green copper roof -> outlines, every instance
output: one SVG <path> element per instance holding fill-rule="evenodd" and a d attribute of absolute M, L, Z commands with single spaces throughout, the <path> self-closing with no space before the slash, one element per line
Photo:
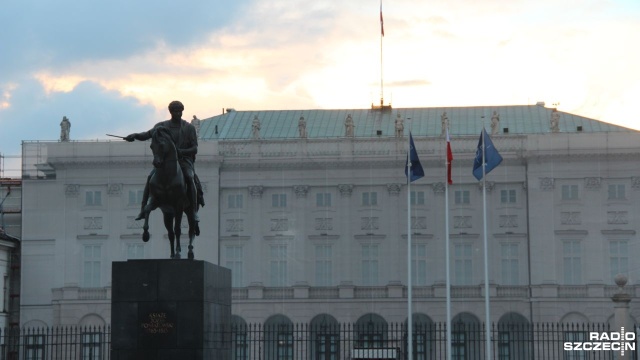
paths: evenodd
<path fill-rule="evenodd" d="M 404 119 L 404 133 L 408 134 L 410 128 L 413 136 L 441 136 L 441 116 L 445 111 L 449 120 L 451 135 L 478 135 L 484 125 L 490 133 L 491 119 L 494 111 L 498 114 L 500 122 L 499 129 L 502 134 L 507 127 L 509 134 L 532 134 L 551 133 L 550 122 L 554 109 L 538 105 L 519 106 L 436 107 L 432 108 L 399 108 L 382 110 L 370 109 L 299 110 L 239 111 L 232 110 L 220 115 L 203 120 L 200 135 L 201 139 L 252 139 L 252 123 L 256 116 L 260 122 L 260 139 L 290 139 L 299 137 L 298 124 L 300 117 L 305 117 L 307 138 L 336 138 L 345 136 L 345 119 L 351 114 L 355 127 L 354 136 L 358 138 L 377 137 L 394 137 L 395 118 L 399 115 Z M 559 131 L 563 133 L 588 132 L 616 132 L 635 131 L 623 127 L 564 112 L 559 111 Z"/>

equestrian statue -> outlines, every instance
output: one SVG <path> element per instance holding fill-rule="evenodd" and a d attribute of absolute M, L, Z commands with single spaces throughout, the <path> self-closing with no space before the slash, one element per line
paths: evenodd
<path fill-rule="evenodd" d="M 157 208 L 161 208 L 171 247 L 171 258 L 181 258 L 180 240 L 182 215 L 186 214 L 189 226 L 188 233 L 189 237 L 188 258 L 194 260 L 193 245 L 194 238 L 199 235 L 199 225 L 198 210 L 199 206 L 204 206 L 204 201 L 201 186 L 194 168 L 194 164 L 198 148 L 196 130 L 194 126 L 182 119 L 184 107 L 180 101 L 174 101 L 169 104 L 168 109 L 171 115 L 171 119 L 157 123 L 152 129 L 145 132 L 131 134 L 123 138 L 129 142 L 136 140 L 144 141 L 151 139 L 151 148 L 153 155 L 153 168 L 148 178 L 144 189 L 141 210 L 136 220 L 144 219 L 143 232 L 143 241 L 147 242 L 150 238 L 149 230 L 149 214 Z"/>

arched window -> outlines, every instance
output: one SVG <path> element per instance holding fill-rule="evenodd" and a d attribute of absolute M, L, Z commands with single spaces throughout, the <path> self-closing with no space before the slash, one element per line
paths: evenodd
<path fill-rule="evenodd" d="M 423 360 L 435 358 L 434 349 L 434 342 L 436 338 L 436 333 L 435 326 L 431 318 L 424 314 L 418 313 L 414 313 L 412 317 L 413 319 L 412 329 L 413 335 L 413 355 L 415 360 Z M 407 343 L 408 337 L 407 333 L 408 327 L 408 323 L 405 319 L 404 326 L 404 345 L 405 353 L 407 353 Z"/>
<path fill-rule="evenodd" d="M 266 360 L 293 360 L 294 348 L 293 325 L 290 319 L 283 315 L 273 315 L 265 323 L 264 331 L 265 357 Z"/>
<path fill-rule="evenodd" d="M 232 346 L 231 351 L 233 360 L 245 360 L 249 359 L 248 334 L 248 327 L 244 319 L 236 315 L 232 315 L 231 320 L 231 334 Z"/>
<path fill-rule="evenodd" d="M 532 358 L 530 343 L 532 336 L 532 329 L 530 323 L 524 316 L 514 312 L 510 312 L 503 315 L 498 322 L 498 351 L 499 359 L 510 359 L 527 360 Z"/>
<path fill-rule="evenodd" d="M 481 346 L 483 329 L 477 317 L 469 312 L 464 312 L 455 316 L 452 321 L 452 359 L 457 360 L 465 360 L 480 356 L 482 350 Z"/>
<path fill-rule="evenodd" d="M 311 341 L 311 359 L 316 360 L 334 360 L 339 358 L 340 344 L 340 328 L 338 322 L 333 316 L 326 314 L 321 314 L 314 317 L 311 321 L 310 325 Z"/>
<path fill-rule="evenodd" d="M 379 315 L 373 313 L 369 313 L 360 317 L 355 325 L 355 330 L 357 342 L 356 346 L 359 348 L 384 348 L 387 340 L 388 328 L 387 322 Z"/>

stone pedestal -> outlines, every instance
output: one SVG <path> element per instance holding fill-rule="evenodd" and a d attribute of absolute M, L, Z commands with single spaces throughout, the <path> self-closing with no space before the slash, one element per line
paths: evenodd
<path fill-rule="evenodd" d="M 231 316 L 231 271 L 204 261 L 178 260 L 131 260 L 126 262 L 114 262 L 112 269 L 112 360 L 181 360 L 230 359 L 229 325 Z"/>

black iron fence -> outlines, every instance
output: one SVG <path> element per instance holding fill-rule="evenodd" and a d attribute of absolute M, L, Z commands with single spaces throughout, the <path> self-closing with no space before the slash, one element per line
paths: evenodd
<path fill-rule="evenodd" d="M 407 330 L 405 324 L 383 324 L 379 323 L 355 324 L 282 324 L 271 325 L 256 324 L 220 326 L 211 330 L 214 336 L 209 337 L 223 343 L 214 346 L 229 348 L 232 360 L 298 360 L 407 359 Z M 626 349 L 626 358 L 637 359 L 636 342 L 628 335 L 617 341 L 607 325 L 599 324 L 492 324 L 490 331 L 493 360 L 530 360 L 617 359 L 621 347 Z M 110 327 L 57 327 L 49 328 L 11 329 L 0 332 L 0 360 L 110 360 L 111 331 Z M 452 358 L 457 360 L 486 359 L 486 333 L 484 325 L 475 323 L 458 323 L 453 325 L 451 338 Z M 413 360 L 446 359 L 447 335 L 446 324 L 434 323 L 418 323 L 413 326 Z M 611 338 L 603 340 L 601 334 Z M 597 340 L 593 338 L 595 334 L 600 334 Z"/>

